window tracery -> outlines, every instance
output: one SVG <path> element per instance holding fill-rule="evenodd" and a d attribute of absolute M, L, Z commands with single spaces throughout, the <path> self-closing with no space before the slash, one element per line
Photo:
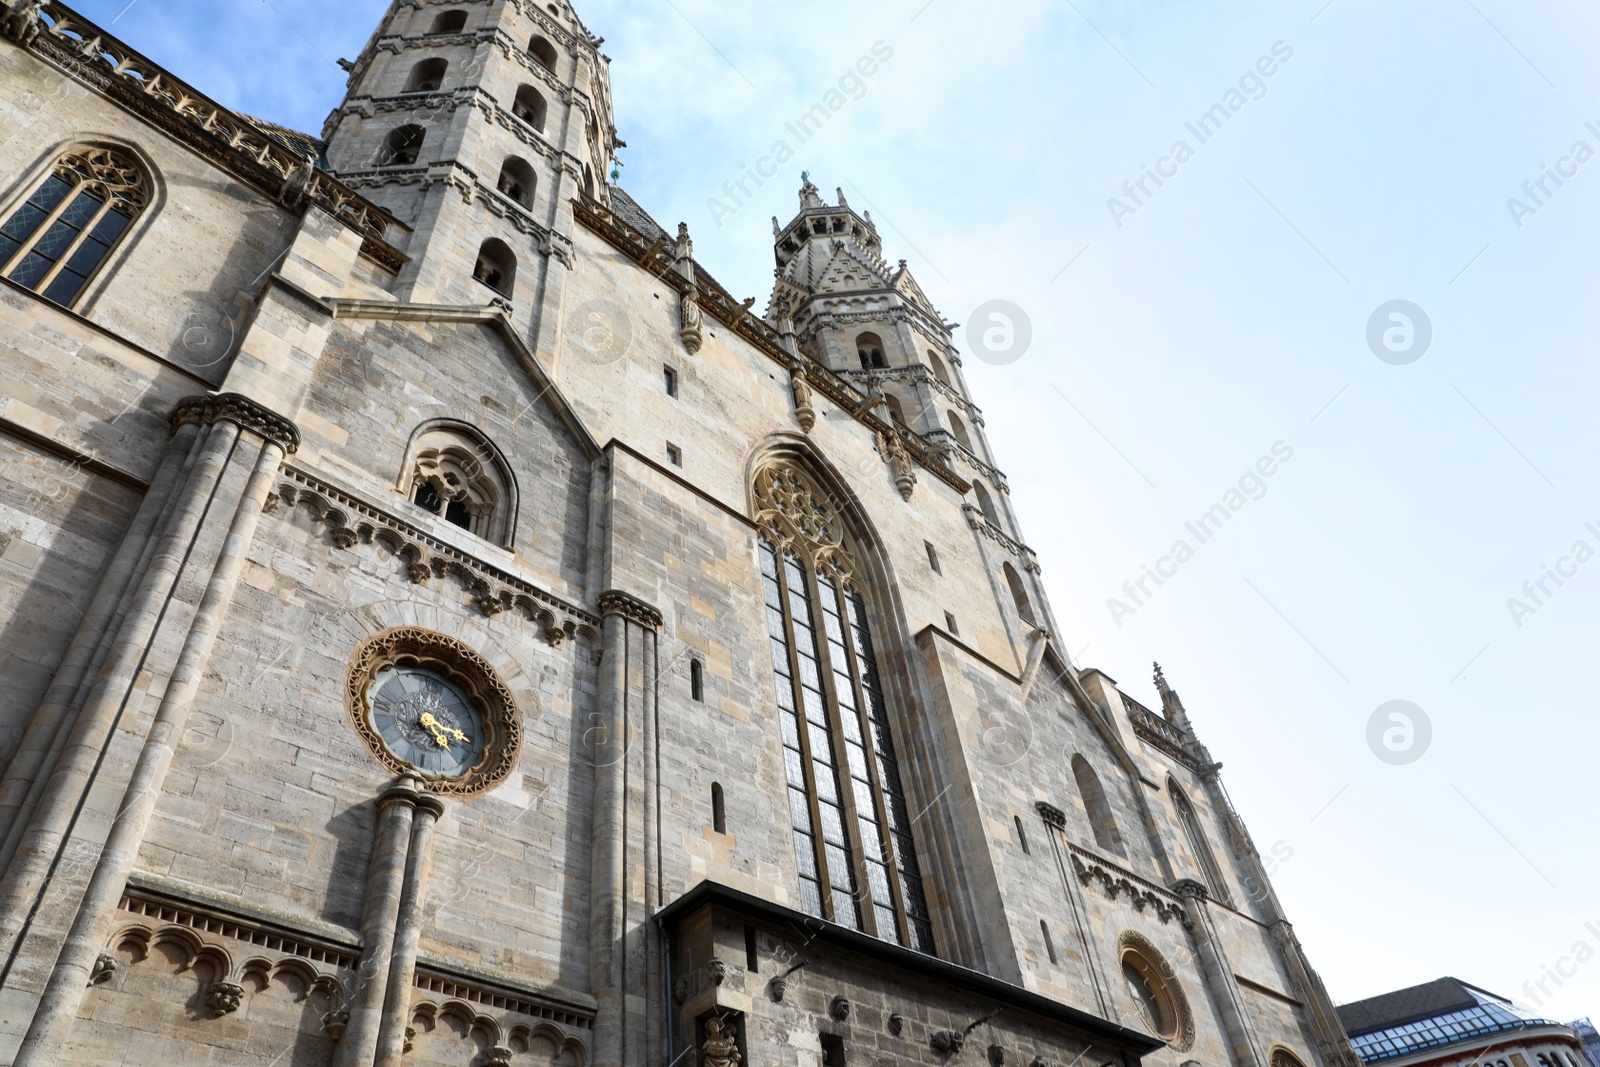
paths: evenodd
<path fill-rule="evenodd" d="M 101 269 L 151 198 L 150 182 L 143 167 L 130 155 L 117 149 L 95 146 L 72 149 L 59 157 L 48 175 L 0 227 L 0 273 L 57 303 L 69 307 L 81 296 L 91 278 Z"/>
<path fill-rule="evenodd" d="M 509 548 L 511 524 L 515 510 L 512 478 L 499 453 L 491 444 L 458 428 L 437 427 L 423 432 L 413 443 L 406 483 L 403 487 L 412 502 L 483 539 Z"/>
<path fill-rule="evenodd" d="M 761 469 L 754 485 L 762 573 L 788 784 L 788 796 L 803 910 L 929 954 L 935 948 L 888 716 L 889 710 L 846 523 L 833 500 L 805 473 L 786 461 Z"/>

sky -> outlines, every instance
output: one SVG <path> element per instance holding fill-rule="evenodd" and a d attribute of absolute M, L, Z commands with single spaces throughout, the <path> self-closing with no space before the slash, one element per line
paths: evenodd
<path fill-rule="evenodd" d="M 1284 855 L 1273 881 L 1333 998 L 1341 1003 L 1450 974 L 1563 1020 L 1600 1010 L 1600 943 L 1600 853 L 1593 838 L 1600 711 L 1591 679 L 1600 610 L 1600 378 L 1593 293 L 1600 221 L 1600 11 L 1574 0 L 1237 0 L 1199 4 L 1149 0 L 883 0 L 879 3 L 680 0 L 579 0 L 579 13 L 611 59 L 623 185 L 663 223 L 688 222 L 700 261 L 739 298 L 771 293 L 771 216 L 793 217 L 800 170 L 875 218 L 890 262 L 902 257 L 948 321 L 959 322 L 964 369 L 1029 543 L 1039 555 L 1063 645 L 1153 707 L 1152 659 L 1178 690 L 1262 852 Z M 315 133 L 344 90 L 335 59 L 356 56 L 386 5 L 380 0 L 78 0 L 82 12 L 229 106 Z M 996 357 L 982 351 L 985 303 L 1007 300 L 1032 339 Z M 733 200 L 725 190 L 783 139 L 795 154 L 782 173 Z M 846 102 L 803 143 L 785 126 L 842 87 Z M 1187 528 L 1219 503 L 1228 517 L 1203 540 Z M 848 76 L 874 49 L 883 58 L 870 78 Z"/>

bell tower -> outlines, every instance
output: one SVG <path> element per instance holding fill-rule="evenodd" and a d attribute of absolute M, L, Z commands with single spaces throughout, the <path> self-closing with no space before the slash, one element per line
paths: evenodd
<path fill-rule="evenodd" d="M 950 465 L 973 485 L 968 515 L 975 528 L 990 529 L 1023 549 L 1023 570 L 1005 576 L 1018 603 L 1035 604 L 1023 617 L 1033 625 L 1047 625 L 1049 611 L 1032 552 L 1023 545 L 1004 474 L 996 467 L 983 428 L 983 415 L 968 393 L 952 331 L 912 275 L 904 260 L 892 267 L 882 257 L 882 242 L 869 213 L 853 211 L 840 188 L 835 205 L 826 204 L 807 175 L 803 177 L 798 214 L 785 227 L 773 218 L 776 264 L 774 291 L 766 318 L 786 337 L 791 330 L 798 349 L 843 377 L 866 395 L 882 415 L 941 449 Z"/>
<path fill-rule="evenodd" d="M 607 59 L 597 51 L 602 41 L 590 34 L 564 0 L 395 0 L 358 58 L 349 64 L 348 94 L 323 126 L 329 167 L 341 179 L 413 227 L 395 294 L 411 302 L 501 306 L 526 328 L 554 257 L 563 270 L 571 261 L 571 200 L 580 193 L 606 198 L 605 173 L 616 145 Z"/>

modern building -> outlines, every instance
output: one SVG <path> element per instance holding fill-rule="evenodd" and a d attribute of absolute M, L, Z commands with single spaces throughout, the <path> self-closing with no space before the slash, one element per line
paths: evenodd
<path fill-rule="evenodd" d="M 1522 1011 L 1505 998 L 1447 976 L 1434 981 L 1340 1006 L 1337 1010 L 1354 1047 L 1368 1067 L 1444 1067 L 1586 1067 L 1588 1061 L 1580 1037 L 1572 1027 Z"/>
<path fill-rule="evenodd" d="M 1600 1067 L 1600 1033 L 1589 1018 L 1583 1018 L 1569 1024 L 1574 1031 L 1580 1038 L 1587 1056 L 1589 1067 Z"/>
<path fill-rule="evenodd" d="M 1007 1063 L 1049 1067 L 1357 1067 L 1356 1055 L 1177 694 L 1157 673 L 1158 713 L 1068 656 L 946 321 L 867 216 L 808 182 L 773 239 L 778 276 L 764 316 L 697 262 L 687 227 L 665 228 L 606 178 L 617 143 L 606 56 L 565 0 L 394 0 L 349 68 L 349 89 L 316 137 L 234 113 L 59 2 L 9 0 L 0 25 L 0 952 L 0 1062 L 32 1067 L 68 1063 L 618 1067 Z"/>

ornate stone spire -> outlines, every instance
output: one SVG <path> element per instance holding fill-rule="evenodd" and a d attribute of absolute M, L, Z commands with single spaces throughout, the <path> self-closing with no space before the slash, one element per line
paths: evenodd
<path fill-rule="evenodd" d="M 1192 738 L 1193 730 L 1179 695 L 1169 686 L 1159 663 L 1153 664 L 1155 685 L 1162 699 L 1163 714 L 1166 719 L 1181 729 Z"/>

